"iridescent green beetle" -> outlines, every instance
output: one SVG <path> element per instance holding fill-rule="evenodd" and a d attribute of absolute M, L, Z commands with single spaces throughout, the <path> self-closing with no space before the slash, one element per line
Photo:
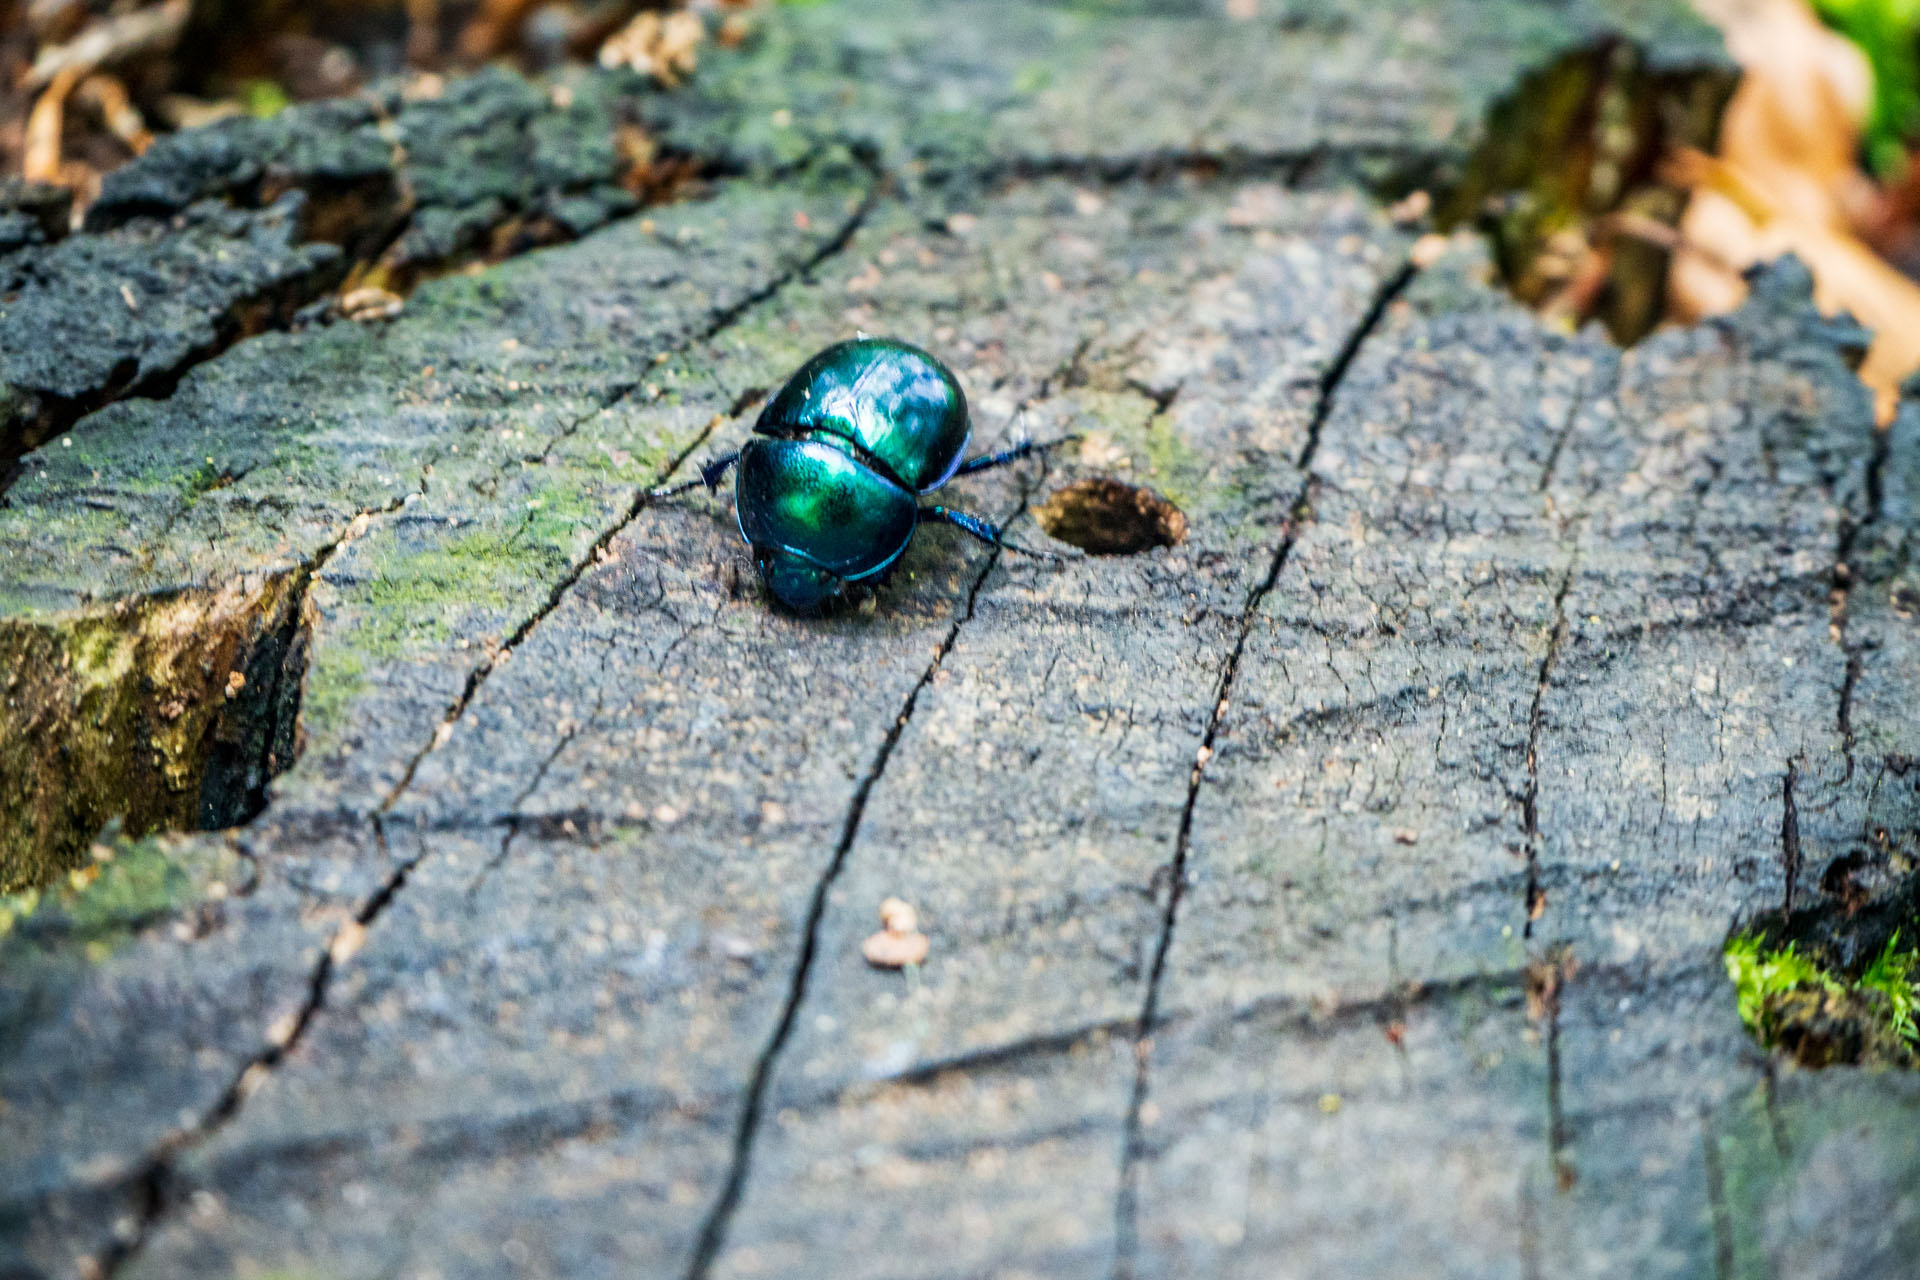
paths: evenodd
<path fill-rule="evenodd" d="M 990 544 L 1006 547 L 996 526 L 983 519 L 938 505 L 920 506 L 919 499 L 956 477 L 1012 462 L 1034 451 L 1030 443 L 962 462 L 972 430 L 965 395 L 953 374 L 930 354 L 898 340 L 864 337 L 832 345 L 805 362 L 766 405 L 743 449 L 703 465 L 700 480 L 659 492 L 662 496 L 700 485 L 713 489 L 736 465 L 735 510 L 739 528 L 772 595 L 787 608 L 812 613 L 844 593 L 849 585 L 874 580 L 897 561 L 922 521 L 952 525 Z"/>

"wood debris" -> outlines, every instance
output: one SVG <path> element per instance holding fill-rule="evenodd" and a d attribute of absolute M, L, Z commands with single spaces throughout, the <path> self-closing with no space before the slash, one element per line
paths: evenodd
<path fill-rule="evenodd" d="M 401 314 L 404 308 L 404 300 L 389 290 L 375 286 L 354 288 L 342 296 L 338 304 L 340 313 L 346 319 L 360 323 L 367 323 L 391 319 Z"/>

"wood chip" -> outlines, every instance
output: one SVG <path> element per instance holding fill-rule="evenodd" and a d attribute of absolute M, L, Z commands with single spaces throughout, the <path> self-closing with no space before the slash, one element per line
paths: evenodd
<path fill-rule="evenodd" d="M 394 318 L 404 310 L 404 301 L 397 295 L 383 288 L 368 286 L 354 289 L 342 296 L 339 303 L 340 312 L 347 319 L 361 323 L 367 323 Z"/>

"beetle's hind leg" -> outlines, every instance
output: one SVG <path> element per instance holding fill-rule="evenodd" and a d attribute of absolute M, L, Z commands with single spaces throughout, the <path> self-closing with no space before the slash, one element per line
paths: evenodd
<path fill-rule="evenodd" d="M 676 485 L 659 487 L 649 491 L 649 498 L 669 498 L 702 486 L 710 491 L 717 489 L 727 473 L 739 462 L 740 452 L 736 451 L 710 460 L 700 466 L 699 478 Z"/>
<path fill-rule="evenodd" d="M 937 505 L 919 507 L 920 518 L 925 522 L 950 525 L 987 544 L 1020 554 L 1059 563 L 1064 558 L 1054 553 L 1025 547 L 1005 541 L 1001 530 L 991 522 L 972 514 Z"/>

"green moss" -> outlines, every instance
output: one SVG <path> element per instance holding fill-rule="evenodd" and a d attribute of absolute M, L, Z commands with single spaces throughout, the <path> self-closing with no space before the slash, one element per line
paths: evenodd
<path fill-rule="evenodd" d="M 1916 1009 L 1920 1007 L 1920 990 L 1916 986 L 1916 976 L 1920 974 L 1920 946 L 1902 952 L 1899 947 L 1900 933 L 1897 929 L 1882 951 L 1860 976 L 1859 985 L 1863 988 L 1880 992 L 1888 1002 L 1892 1030 L 1910 1044 L 1920 1047 L 1920 1025 L 1916 1025 Z"/>
<path fill-rule="evenodd" d="M 1724 964 L 1736 990 L 1737 1007 L 1743 1022 L 1762 1040 L 1770 1043 L 1780 1033 L 1779 1016 L 1788 998 L 1804 994 L 1831 997 L 1829 1008 L 1856 1009 L 1873 1024 L 1869 1030 L 1890 1034 L 1910 1048 L 1920 1049 L 1920 1026 L 1916 1026 L 1916 1011 L 1920 1009 L 1920 947 L 1901 948 L 1900 931 L 1896 931 L 1873 961 L 1854 979 L 1830 971 L 1792 943 L 1770 948 L 1762 934 L 1741 934 L 1727 942 Z"/>
<path fill-rule="evenodd" d="M 191 510 L 205 493 L 224 487 L 231 482 L 231 477 L 214 464 L 210 458 L 196 468 L 178 478 L 177 487 L 180 493 L 181 511 Z"/>
<path fill-rule="evenodd" d="M 302 720 L 309 737 L 326 740 L 346 725 L 352 705 L 368 688 L 372 672 L 453 647 L 458 637 L 516 623 L 583 552 L 588 542 L 609 520 L 609 505 L 557 484 L 542 487 L 521 502 L 519 519 L 469 526 L 442 543 L 403 540 L 391 529 L 381 529 L 360 551 L 368 562 L 368 577 L 341 591 L 318 625 L 302 701 Z"/>
<path fill-rule="evenodd" d="M 338 647 L 330 650 L 322 646 L 318 659 L 310 664 L 301 704 L 304 726 L 309 734 L 324 738 L 330 737 L 346 723 L 346 710 L 367 687 L 367 663 L 364 655 L 350 648 Z"/>
<path fill-rule="evenodd" d="M 172 914 L 199 893 L 203 860 L 184 859 L 154 838 L 130 840 L 109 836 L 95 846 L 91 860 L 44 887 L 0 896 L 0 972 L 11 971 L 32 951 L 70 954 L 96 963 L 106 958 L 135 932 L 155 920 Z"/>
<path fill-rule="evenodd" d="M 1725 960 L 1728 975 L 1735 985 L 1738 1009 L 1743 1022 L 1758 1031 L 1768 997 L 1805 989 L 1815 989 L 1839 993 L 1844 985 L 1826 973 L 1811 959 L 1798 952 L 1793 943 L 1770 951 L 1765 948 L 1763 938 L 1758 935 L 1739 935 L 1726 945 Z"/>
<path fill-rule="evenodd" d="M 1016 71 L 1013 82 L 1013 93 L 1022 96 L 1030 96 L 1051 86 L 1054 80 L 1054 69 L 1045 63 L 1026 63 Z"/>
<path fill-rule="evenodd" d="M 1204 490 L 1209 467 L 1206 459 L 1196 451 L 1174 427 L 1166 414 L 1158 414 L 1148 422 L 1145 437 L 1149 482 L 1175 504 L 1184 508 L 1192 506 Z"/>

